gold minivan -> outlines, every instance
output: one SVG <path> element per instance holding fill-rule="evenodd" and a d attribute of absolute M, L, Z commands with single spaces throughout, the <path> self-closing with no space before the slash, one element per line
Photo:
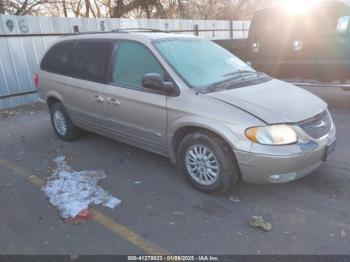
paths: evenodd
<path fill-rule="evenodd" d="M 279 183 L 295 180 L 316 170 L 335 151 L 336 131 L 326 103 L 316 96 L 298 87 L 272 78 L 265 74 L 257 72 L 229 52 L 212 42 L 199 37 L 164 33 L 115 32 L 86 34 L 63 37 L 52 45 L 43 58 L 35 79 L 40 95 L 40 99 L 48 104 L 53 127 L 60 140 L 71 141 L 78 137 L 81 129 L 92 131 L 152 152 L 167 156 L 176 164 L 195 188 L 208 193 L 223 192 L 231 188 L 240 177 L 246 182 L 261 183 Z"/>

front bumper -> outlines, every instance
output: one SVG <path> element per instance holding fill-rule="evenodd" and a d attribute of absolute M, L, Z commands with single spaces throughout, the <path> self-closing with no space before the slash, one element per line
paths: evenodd
<path fill-rule="evenodd" d="M 279 147 L 273 146 L 267 146 L 255 144 L 252 148 L 251 152 L 247 152 L 236 150 L 234 152 L 240 168 L 242 178 L 245 182 L 261 184 L 270 183 L 276 183 L 289 182 L 298 179 L 315 171 L 325 160 L 326 149 L 336 141 L 335 137 L 332 138 L 327 138 L 320 142 L 311 141 L 306 144 L 299 144 Z"/>

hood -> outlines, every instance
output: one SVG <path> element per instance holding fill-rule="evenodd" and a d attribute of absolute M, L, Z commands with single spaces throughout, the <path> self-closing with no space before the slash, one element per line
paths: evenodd
<path fill-rule="evenodd" d="M 219 92 L 207 93 L 210 96 L 248 112 L 269 124 L 298 122 L 312 117 L 322 112 L 327 108 L 327 104 L 322 99 L 303 89 L 294 85 L 274 79 L 274 80 L 266 82 L 261 84 L 234 89 Z"/>

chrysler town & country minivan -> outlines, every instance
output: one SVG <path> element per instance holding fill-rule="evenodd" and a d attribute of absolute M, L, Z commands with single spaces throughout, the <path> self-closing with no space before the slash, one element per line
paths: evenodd
<path fill-rule="evenodd" d="M 82 129 L 87 130 L 169 157 L 179 168 L 194 187 L 208 193 L 223 192 L 231 188 L 240 177 L 245 182 L 260 183 L 277 183 L 293 181 L 315 171 L 335 151 L 336 131 L 326 103 L 316 96 L 298 87 L 272 78 L 255 70 L 221 47 L 210 41 L 198 37 L 164 33 L 117 32 L 82 34 L 60 38 L 45 54 L 35 78 L 35 82 L 39 89 L 40 99 L 48 104 L 54 131 L 61 140 L 70 141 L 78 137 Z"/>

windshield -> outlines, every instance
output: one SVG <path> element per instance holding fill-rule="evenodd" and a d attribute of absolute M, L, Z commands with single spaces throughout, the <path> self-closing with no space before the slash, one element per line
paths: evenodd
<path fill-rule="evenodd" d="M 216 83 L 224 82 L 227 80 L 232 79 L 235 74 L 248 73 L 254 74 L 254 70 L 242 61 L 223 48 L 208 40 L 197 38 L 192 38 L 190 39 L 174 39 L 160 40 L 155 42 L 155 46 L 167 61 L 187 83 L 191 88 L 205 88 Z"/>

